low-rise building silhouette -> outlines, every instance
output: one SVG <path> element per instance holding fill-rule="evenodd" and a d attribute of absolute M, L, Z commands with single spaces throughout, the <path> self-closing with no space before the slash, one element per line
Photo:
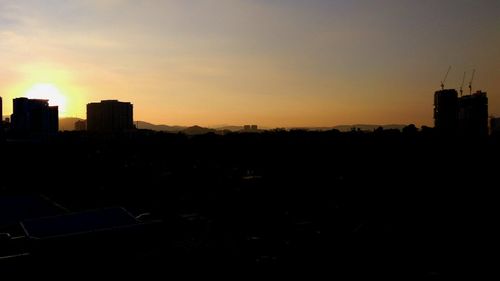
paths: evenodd
<path fill-rule="evenodd" d="M 46 134 L 57 133 L 59 128 L 58 106 L 49 106 L 48 100 L 21 98 L 17 98 L 13 100 L 13 113 L 11 116 L 11 126 L 13 131 L 18 133 L 41 134 Z"/>
<path fill-rule="evenodd" d="M 258 126 L 256 125 L 244 125 L 243 130 L 243 132 L 258 132 Z"/>
<path fill-rule="evenodd" d="M 91 103 L 87 105 L 87 130 L 90 131 L 113 132 L 125 131 L 134 129 L 133 118 L 133 105 L 129 102 L 120 102 L 117 100 L 105 100 L 98 103 Z"/>
<path fill-rule="evenodd" d="M 85 131 L 87 126 L 86 121 L 87 120 L 79 120 L 75 122 L 74 127 L 75 131 Z"/>

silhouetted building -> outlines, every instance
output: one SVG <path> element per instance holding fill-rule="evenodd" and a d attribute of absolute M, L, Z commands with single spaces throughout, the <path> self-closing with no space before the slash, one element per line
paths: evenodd
<path fill-rule="evenodd" d="M 75 131 L 85 131 L 87 126 L 86 121 L 87 120 L 79 120 L 75 122 L 74 127 Z"/>
<path fill-rule="evenodd" d="M 256 125 L 244 125 L 243 130 L 243 132 L 258 132 L 258 126 Z"/>
<path fill-rule="evenodd" d="M 459 131 L 461 135 L 466 136 L 474 136 L 472 137 L 487 136 L 488 134 L 488 100 L 486 92 L 477 91 L 477 92 L 471 95 L 467 95 L 459 98 L 458 103 L 458 109 Z"/>
<path fill-rule="evenodd" d="M 457 91 L 453 89 L 447 89 L 435 92 L 434 101 L 434 117 L 436 130 L 442 135 L 454 136 L 457 135 L 472 137 L 488 136 L 488 98 L 485 92 L 479 91 L 473 94 L 459 97 Z"/>
<path fill-rule="evenodd" d="M 3 110 L 2 103 L 2 99 L 0 96 L 0 141 L 3 141 L 4 139 L 4 131 L 3 116 L 3 112 L 2 108 Z"/>
<path fill-rule="evenodd" d="M 458 122 L 458 114 L 457 110 L 458 100 L 458 94 L 456 90 L 452 89 L 446 89 L 435 92 L 434 99 L 434 113 L 435 127 L 437 131 L 441 134 L 450 135 L 455 135 L 457 131 Z"/>
<path fill-rule="evenodd" d="M 0 135 L 3 131 L 5 126 L 4 127 L 3 114 L 3 108 L 2 97 L 0 97 Z"/>
<path fill-rule="evenodd" d="M 490 131 L 492 135 L 495 134 L 500 134 L 500 118 L 491 118 L 490 121 Z"/>
<path fill-rule="evenodd" d="M 102 131 L 111 132 L 131 130 L 134 129 L 133 118 L 133 105 L 128 102 L 120 102 L 117 100 L 105 100 L 98 103 L 91 103 L 87 105 L 87 131 Z"/>
<path fill-rule="evenodd" d="M 59 130 L 58 107 L 56 106 L 49 106 L 48 100 L 21 98 L 17 98 L 13 100 L 13 113 L 11 117 L 11 127 L 14 132 L 23 133 L 46 134 L 55 133 Z"/>
<path fill-rule="evenodd" d="M 0 97 L 0 127 L 2 126 L 3 122 L 3 108 L 2 97 Z"/>

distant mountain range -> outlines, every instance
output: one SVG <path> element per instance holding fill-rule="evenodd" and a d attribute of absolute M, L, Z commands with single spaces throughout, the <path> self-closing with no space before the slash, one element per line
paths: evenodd
<path fill-rule="evenodd" d="M 138 129 L 143 129 L 157 131 L 161 131 L 175 133 L 182 132 L 189 135 L 195 135 L 204 134 L 220 130 L 219 128 L 215 129 L 216 128 L 206 128 L 198 126 L 190 126 L 192 127 L 180 126 L 158 125 L 142 121 L 137 121 L 134 123 Z M 75 122 L 80 121 L 85 119 L 78 118 L 59 118 L 59 129 L 62 131 L 73 131 L 75 126 Z"/>
<path fill-rule="evenodd" d="M 73 131 L 75 128 L 75 122 L 83 120 L 84 119 L 76 118 L 60 118 L 59 121 L 59 130 L 62 131 Z"/>
<path fill-rule="evenodd" d="M 135 124 L 136 125 L 138 129 L 144 129 L 156 131 L 176 132 L 179 132 L 184 130 L 188 127 L 180 126 L 158 125 L 142 121 L 136 121 Z"/>
<path fill-rule="evenodd" d="M 190 126 L 192 127 L 182 126 L 158 125 L 143 121 L 136 121 L 135 124 L 137 128 L 142 129 L 175 133 L 182 132 L 191 135 L 203 134 L 220 131 L 230 131 L 235 132 L 242 131 L 244 127 L 243 126 L 227 125 L 222 125 L 210 127 Z M 383 125 L 369 124 L 356 124 L 352 125 L 340 125 L 328 127 L 290 127 L 285 129 L 299 129 L 319 131 L 325 131 L 335 129 L 343 132 L 350 131 L 353 129 L 359 129 L 363 131 L 372 131 L 380 127 L 387 129 L 396 129 L 400 130 L 408 125 L 400 124 L 387 124 Z M 75 122 L 84 120 L 80 118 L 59 118 L 59 129 L 62 131 L 73 131 Z M 3 119 L 11 117 L 9 116 L 3 116 Z M 270 128 L 259 128 L 265 130 Z"/>
<path fill-rule="evenodd" d="M 380 127 L 384 128 L 385 129 L 396 129 L 401 130 L 406 126 L 408 125 L 400 124 L 387 124 L 383 125 L 365 124 L 355 124 L 353 125 L 341 125 L 335 126 L 331 129 L 336 129 L 340 131 L 350 131 L 354 128 L 355 129 L 359 129 L 363 131 L 372 131 Z"/>
<path fill-rule="evenodd" d="M 204 129 L 208 132 L 225 131 L 225 130 L 235 132 L 241 131 L 245 128 L 242 126 L 227 125 L 221 126 L 216 126 L 208 128 L 205 128 L 197 126 L 189 127 L 177 126 L 157 125 L 141 121 L 138 121 L 138 128 L 143 129 L 148 129 L 156 131 L 181 132 L 187 130 L 191 132 L 198 132 L 202 129 Z M 400 130 L 408 125 L 400 124 L 387 124 L 383 125 L 369 124 L 355 124 L 353 125 L 340 125 L 329 127 L 290 127 L 285 129 L 299 129 L 319 131 L 325 131 L 335 129 L 343 132 L 350 131 L 353 129 L 359 129 L 363 131 L 372 131 L 382 126 L 385 129 L 396 129 Z M 262 128 L 265 130 L 270 128 Z"/>

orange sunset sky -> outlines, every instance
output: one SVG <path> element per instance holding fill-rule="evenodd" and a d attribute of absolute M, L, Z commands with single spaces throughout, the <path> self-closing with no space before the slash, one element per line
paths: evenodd
<path fill-rule="evenodd" d="M 181 0 L 149 1 L 105 0 L 71 1 L 1 0 L 0 5 L 0 95 L 4 100 L 4 115 L 12 114 L 12 98 L 22 96 L 51 98 L 51 103 L 60 105 L 60 116 L 85 118 L 85 103 L 107 99 L 116 99 L 133 102 L 136 120 L 173 125 L 200 125 L 204 126 L 254 124 L 270 127 L 301 126 L 329 126 L 343 124 L 403 124 L 432 125 L 433 92 L 437 90 L 449 65 L 453 66 L 445 86 L 458 89 L 467 70 L 466 89 L 473 68 L 477 70 L 473 88 L 488 91 L 491 114 L 500 115 L 500 0 L 467 1 L 463 0 L 417 1 L 399 0 L 361 1 L 307 0 Z"/>

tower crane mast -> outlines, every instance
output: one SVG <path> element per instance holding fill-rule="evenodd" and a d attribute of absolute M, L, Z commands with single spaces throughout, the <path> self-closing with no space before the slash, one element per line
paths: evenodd
<path fill-rule="evenodd" d="M 444 90 L 444 83 L 445 83 L 451 69 L 451 66 L 449 66 L 449 67 L 444 78 L 441 82 L 441 89 Z"/>
<path fill-rule="evenodd" d="M 466 74 L 466 72 L 464 72 L 462 82 L 460 88 L 460 96 L 464 95 L 463 94 L 463 88 L 465 80 Z"/>
<path fill-rule="evenodd" d="M 475 75 L 475 70 L 474 68 L 471 79 L 469 83 L 469 93 L 472 94 L 472 85 Z"/>

